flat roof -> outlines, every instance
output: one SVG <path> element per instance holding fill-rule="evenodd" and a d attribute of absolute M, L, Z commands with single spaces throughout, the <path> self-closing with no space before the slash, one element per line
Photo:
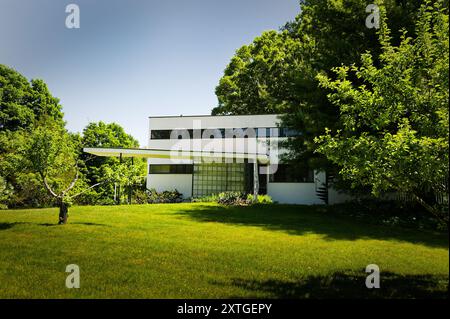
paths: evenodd
<path fill-rule="evenodd" d="M 243 116 L 280 116 L 284 114 L 251 114 L 235 115 L 237 114 L 229 115 L 208 115 L 202 114 L 204 115 L 178 115 L 158 116 L 149 116 L 149 118 L 174 118 L 187 117 L 185 118 L 194 117 L 224 117 Z"/>

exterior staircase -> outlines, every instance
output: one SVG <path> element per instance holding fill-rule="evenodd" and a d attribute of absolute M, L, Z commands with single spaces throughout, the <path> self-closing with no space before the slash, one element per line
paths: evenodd
<path fill-rule="evenodd" d="M 319 199 L 320 198 L 327 206 L 329 202 L 329 193 L 328 189 L 329 187 L 330 181 L 332 181 L 334 176 L 330 174 L 326 173 L 325 182 L 325 183 L 316 180 L 316 190 L 315 188 L 316 195 Z"/>

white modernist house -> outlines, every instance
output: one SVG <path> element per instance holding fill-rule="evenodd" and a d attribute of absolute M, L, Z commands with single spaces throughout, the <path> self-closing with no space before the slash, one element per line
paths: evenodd
<path fill-rule="evenodd" d="M 127 149 L 85 148 L 85 152 L 101 156 L 136 157 L 146 157 L 148 162 L 147 188 L 159 191 L 176 190 L 183 194 L 184 198 L 201 197 L 228 191 L 267 194 L 279 203 L 300 204 L 322 204 L 339 202 L 345 198 L 332 189 L 328 189 L 327 177 L 324 172 L 310 170 L 306 168 L 300 169 L 284 164 L 281 160 L 284 151 L 280 142 L 299 133 L 279 126 L 280 120 L 279 115 L 241 115 L 237 116 L 165 116 L 149 118 L 149 132 L 148 149 Z"/>

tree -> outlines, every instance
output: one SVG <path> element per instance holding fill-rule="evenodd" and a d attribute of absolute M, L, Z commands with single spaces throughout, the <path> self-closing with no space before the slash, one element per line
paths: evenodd
<path fill-rule="evenodd" d="M 115 123 L 111 123 L 107 124 L 101 121 L 97 123 L 89 123 L 83 131 L 80 143 L 85 147 L 129 148 L 135 148 L 139 147 L 138 141 L 128 134 L 125 131 L 121 126 Z M 96 157 L 84 153 L 79 156 L 85 164 L 82 170 L 86 177 L 89 185 L 94 185 L 105 181 L 106 171 L 120 171 L 120 159 L 112 157 Z M 111 179 L 110 182 L 101 184 L 96 190 L 96 195 L 97 201 L 104 203 L 109 203 L 114 193 L 114 184 Z M 143 159 L 135 159 L 133 162 L 133 169 L 129 169 L 138 177 L 144 176 L 146 172 L 146 161 Z M 122 163 L 131 166 L 131 158 L 123 159 Z"/>
<path fill-rule="evenodd" d="M 12 189 L 8 198 L 8 207 L 29 206 L 45 206 L 51 204 L 52 200 L 43 186 L 36 174 L 26 170 L 20 164 L 22 160 L 22 154 L 18 151 L 26 142 L 26 136 L 32 131 L 36 124 L 45 117 L 60 127 L 64 127 L 63 114 L 58 99 L 51 95 L 46 84 L 41 80 L 33 80 L 29 81 L 23 76 L 14 70 L 0 64 L 0 171 L 6 184 Z"/>
<path fill-rule="evenodd" d="M 145 175 L 143 176 L 142 165 L 134 165 L 134 163 L 127 162 L 125 163 L 121 163 L 117 165 L 111 166 L 104 166 L 103 170 L 104 174 L 103 179 L 116 183 L 125 187 L 128 191 L 128 203 L 131 204 L 132 190 L 135 185 L 140 185 L 144 181 Z M 118 195 L 117 201 L 120 205 L 120 192 Z"/>
<path fill-rule="evenodd" d="M 46 84 L 42 80 L 36 79 L 30 82 L 23 76 L 14 70 L 5 66 L 0 64 L 0 132 L 5 131 L 16 131 L 22 129 L 28 129 L 32 126 L 34 122 L 39 120 L 43 115 L 51 118 L 62 126 L 64 125 L 61 107 L 59 100 L 51 95 Z"/>
<path fill-rule="evenodd" d="M 78 155 L 75 148 L 76 141 L 68 132 L 53 121 L 44 120 L 32 130 L 31 134 L 26 138 L 26 142 L 22 147 L 22 151 L 25 167 L 39 176 L 45 188 L 52 197 L 56 200 L 59 207 L 59 224 L 66 224 L 68 217 L 68 205 L 72 199 L 80 195 L 84 190 L 76 194 L 71 192 L 74 188 L 80 176 Z M 96 187 L 98 185 L 93 185 L 88 188 Z"/>
<path fill-rule="evenodd" d="M 415 30 L 415 36 L 411 37 L 408 32 L 404 31 L 398 46 L 392 44 L 392 38 L 386 20 L 386 9 L 382 6 L 381 11 L 383 19 L 379 33 L 381 52 L 379 56 L 380 64 L 376 63 L 371 53 L 362 54 L 362 66 L 342 66 L 333 69 L 337 78 L 333 79 L 324 74 L 318 76 L 321 87 L 332 91 L 328 96 L 331 103 L 339 109 L 339 119 L 343 126 L 338 130 L 327 129 L 326 133 L 317 139 L 318 151 L 341 168 L 340 173 L 355 186 L 368 186 L 375 195 L 392 190 L 409 194 L 430 212 L 440 219 L 448 222 L 448 210 L 444 215 L 436 208 L 433 194 L 445 193 L 448 197 L 449 159 L 449 123 L 449 57 L 448 8 L 443 1 L 436 1 L 433 6 L 428 0 L 420 8 Z"/>
<path fill-rule="evenodd" d="M 227 66 L 216 90 L 219 105 L 213 109 L 212 114 L 249 114 L 286 113 L 282 120 L 282 125 L 303 132 L 300 136 L 290 139 L 285 145 L 290 151 L 283 160 L 293 163 L 300 168 L 306 164 L 310 168 L 331 169 L 335 167 L 321 154 L 315 153 L 316 145 L 313 138 L 323 133 L 326 127 L 333 129 L 340 128 L 339 111 L 327 98 L 327 91 L 320 87 L 316 75 L 321 72 L 325 72 L 330 76 L 334 76 L 329 70 L 342 64 L 348 65 L 357 62 L 361 54 L 368 50 L 372 52 L 376 61 L 380 50 L 375 30 L 365 26 L 367 0 L 302 0 L 301 5 L 301 12 L 294 21 L 286 24 L 279 32 L 275 31 L 265 32 L 251 43 L 240 48 Z M 414 27 L 414 18 L 421 1 L 413 0 L 406 1 L 386 0 L 389 23 L 395 27 L 394 41 L 399 41 L 401 35 L 396 31 L 403 27 L 411 31 Z"/>

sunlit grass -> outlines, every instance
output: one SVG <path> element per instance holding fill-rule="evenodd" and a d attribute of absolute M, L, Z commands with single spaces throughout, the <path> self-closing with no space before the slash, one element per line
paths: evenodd
<path fill-rule="evenodd" d="M 100 207 L 74 207 L 70 209 L 69 224 L 57 226 L 57 209 L 0 211 L 0 298 L 195 298 L 264 297 L 270 298 L 385 297 L 445 297 L 447 292 L 449 267 L 448 243 L 446 235 L 380 226 L 376 226 L 330 216 L 317 207 L 272 205 L 234 208 L 221 207 L 214 204 L 195 203 L 191 204 L 173 204 Z M 381 289 L 370 290 L 365 287 L 365 266 L 376 263 L 381 269 Z M 65 285 L 67 264 L 78 264 L 81 272 L 81 289 L 67 289 Z"/>

